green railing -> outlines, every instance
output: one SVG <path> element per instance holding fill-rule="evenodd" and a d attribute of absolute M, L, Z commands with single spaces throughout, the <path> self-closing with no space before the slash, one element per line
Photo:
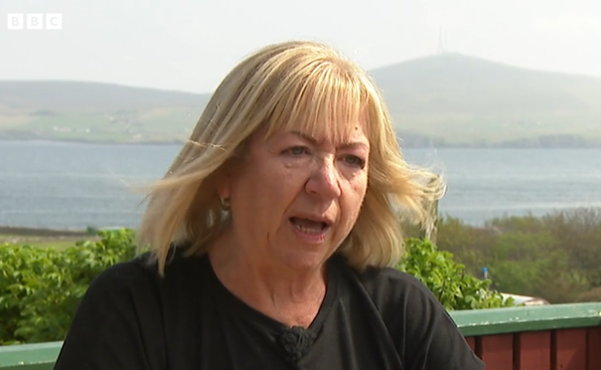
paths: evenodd
<path fill-rule="evenodd" d="M 503 334 L 576 328 L 588 328 L 601 327 L 601 302 L 597 303 L 591 303 L 509 308 L 451 312 L 451 315 L 464 335 L 469 338 L 474 337 L 491 336 Z M 61 347 L 62 342 L 18 345 L 0 347 L 0 370 L 51 370 Z"/>
<path fill-rule="evenodd" d="M 52 370 L 55 361 L 61 348 L 62 342 L 51 342 L 47 343 L 31 344 L 5 346 L 0 346 L 0 369 L 5 370 Z"/>
<path fill-rule="evenodd" d="M 601 326 L 601 302 L 596 303 L 564 304 L 527 307 L 519 307 L 495 309 L 460 311 L 450 312 L 453 318 L 463 334 L 467 337 L 533 331 L 562 329 L 588 327 Z"/>
<path fill-rule="evenodd" d="M 486 363 L 488 370 L 601 370 L 601 302 L 596 303 L 578 304 L 468 311 L 453 313 L 453 317 L 476 355 Z"/>

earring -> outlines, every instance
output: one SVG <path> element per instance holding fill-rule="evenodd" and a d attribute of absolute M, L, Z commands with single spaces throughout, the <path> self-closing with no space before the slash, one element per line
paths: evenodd
<path fill-rule="evenodd" d="M 220 197 L 220 202 L 223 209 L 227 211 L 230 209 L 230 199 L 228 198 L 224 198 Z"/>

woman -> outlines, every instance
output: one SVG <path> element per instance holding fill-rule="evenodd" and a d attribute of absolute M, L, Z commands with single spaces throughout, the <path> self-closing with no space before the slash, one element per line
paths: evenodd
<path fill-rule="evenodd" d="M 84 297 L 54 369 L 160 370 L 237 369 L 390 369 L 467 370 L 483 368 L 450 318 L 428 289 L 414 278 L 388 267 L 399 260 L 403 243 L 397 210 L 412 212 L 416 221 L 425 216 L 422 206 L 440 195 L 440 184 L 433 187 L 432 175 L 404 163 L 385 104 L 365 72 L 326 45 L 310 42 L 289 42 L 266 47 L 241 62 L 224 80 L 213 95 L 190 138 L 162 181 L 149 193 L 149 203 L 139 231 L 140 245 L 150 246 L 151 253 L 110 268 L 95 280 Z"/>

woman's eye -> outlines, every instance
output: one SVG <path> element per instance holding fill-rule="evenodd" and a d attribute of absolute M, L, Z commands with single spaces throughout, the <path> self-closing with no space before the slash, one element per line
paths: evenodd
<path fill-rule="evenodd" d="M 362 168 L 364 167 L 364 160 L 357 156 L 353 155 L 348 155 L 344 157 L 344 161 L 348 164 L 354 166 L 356 166 Z"/>
<path fill-rule="evenodd" d="M 300 156 L 307 153 L 307 149 L 304 147 L 300 147 L 300 146 L 298 147 L 294 147 L 289 149 L 288 152 L 293 155 L 296 156 Z"/>

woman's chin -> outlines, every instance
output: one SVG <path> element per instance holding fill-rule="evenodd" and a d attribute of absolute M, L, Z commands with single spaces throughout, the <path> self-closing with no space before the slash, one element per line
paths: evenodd
<path fill-rule="evenodd" d="M 322 250 L 318 251 L 295 250 L 293 251 L 287 251 L 280 254 L 279 258 L 283 266 L 285 266 L 292 270 L 302 271 L 319 270 L 327 260 L 330 254 Z"/>

